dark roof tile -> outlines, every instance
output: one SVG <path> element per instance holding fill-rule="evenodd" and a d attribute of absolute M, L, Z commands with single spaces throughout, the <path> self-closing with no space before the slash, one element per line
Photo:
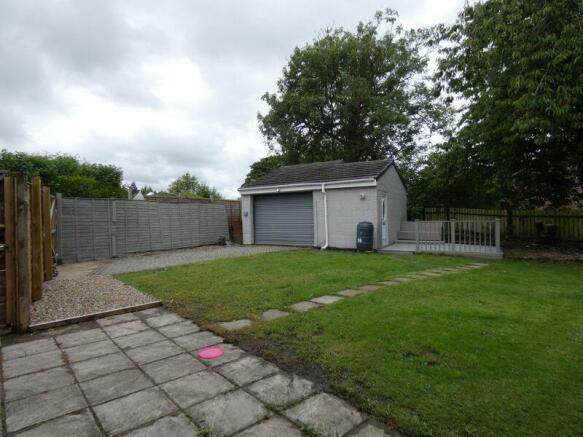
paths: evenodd
<path fill-rule="evenodd" d="M 254 181 L 245 184 L 240 188 L 246 188 L 263 186 L 280 185 L 303 183 L 319 183 L 355 179 L 372 178 L 376 178 L 391 164 L 391 160 L 384 160 L 353 162 L 345 162 L 341 160 L 284 166 L 272 171 L 266 175 Z"/>

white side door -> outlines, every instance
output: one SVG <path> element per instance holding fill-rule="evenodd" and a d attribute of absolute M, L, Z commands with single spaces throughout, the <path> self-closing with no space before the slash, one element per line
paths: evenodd
<path fill-rule="evenodd" d="M 382 239 L 382 245 L 385 246 L 389 244 L 388 229 L 388 215 L 387 194 L 383 192 L 381 199 L 381 217 Z"/>

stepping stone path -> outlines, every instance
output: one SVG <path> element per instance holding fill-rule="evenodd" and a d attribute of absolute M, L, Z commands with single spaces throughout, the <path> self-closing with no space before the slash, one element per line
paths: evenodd
<path fill-rule="evenodd" d="M 438 268 L 426 271 L 411 273 L 398 276 L 385 281 L 381 281 L 375 284 L 367 284 L 357 288 L 341 290 L 333 295 L 325 295 L 314 298 L 308 301 L 303 301 L 293 304 L 288 307 L 292 312 L 305 312 L 341 301 L 345 298 L 350 298 L 378 290 L 390 286 L 414 281 L 442 276 L 448 274 L 463 272 L 487 266 L 489 264 L 476 262 L 467 265 L 456 267 L 448 267 Z M 239 320 L 217 323 L 220 328 L 230 331 L 234 331 L 251 326 L 254 322 L 248 318 Z M 276 309 L 270 309 L 262 313 L 261 320 L 266 322 L 290 315 L 289 312 Z"/>
<path fill-rule="evenodd" d="M 4 395 L 0 413 L 5 418 L 3 435 L 34 436 L 139 436 L 194 436 L 199 435 L 249 437 L 301 437 L 303 429 L 311 429 L 323 436 L 355 435 L 364 436 L 391 436 L 398 435 L 377 425 L 357 410 L 335 396 L 325 393 L 312 381 L 284 372 L 275 365 L 229 344 L 223 344 L 226 353 L 217 360 L 204 361 L 197 358 L 200 348 L 224 342 L 222 338 L 208 331 L 200 331 L 196 325 L 161 307 L 155 311 L 148 310 L 21 336 L 11 335 L 2 338 L 2 391 Z M 306 302 L 317 308 L 322 305 Z"/>

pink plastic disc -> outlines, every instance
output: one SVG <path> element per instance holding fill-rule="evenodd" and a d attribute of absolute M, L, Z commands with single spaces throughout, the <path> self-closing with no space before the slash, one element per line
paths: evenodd
<path fill-rule="evenodd" d="M 221 346 L 210 346 L 212 347 L 207 347 L 200 350 L 198 353 L 199 358 L 206 360 L 211 360 L 219 358 L 223 356 L 224 354 L 224 348 Z"/>

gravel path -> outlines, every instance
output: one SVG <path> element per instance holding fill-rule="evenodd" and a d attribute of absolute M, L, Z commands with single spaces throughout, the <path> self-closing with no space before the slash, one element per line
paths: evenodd
<path fill-rule="evenodd" d="M 105 261 L 104 265 L 98 272 L 102 274 L 114 274 L 131 272 L 155 269 L 184 264 L 199 262 L 221 258 L 233 257 L 285 250 L 290 250 L 290 247 L 274 246 L 246 245 L 248 246 L 206 246 L 194 248 L 169 251 L 156 252 L 129 256 Z"/>
<path fill-rule="evenodd" d="M 147 295 L 134 288 L 106 275 L 88 275 L 80 277 L 63 279 L 57 278 L 45 283 L 43 287 L 43 297 L 32 305 L 31 320 L 32 324 L 79 316 L 97 312 L 109 310 L 156 301 L 153 297 Z"/>

